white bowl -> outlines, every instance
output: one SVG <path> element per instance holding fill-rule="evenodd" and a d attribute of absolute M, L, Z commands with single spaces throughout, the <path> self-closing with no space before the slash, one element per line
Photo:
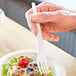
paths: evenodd
<path fill-rule="evenodd" d="M 36 50 L 22 50 L 20 51 L 14 52 L 4 56 L 1 58 L 0 59 L 0 76 L 1 76 L 2 64 L 8 63 L 6 62 L 12 58 L 12 57 L 16 57 L 24 55 L 29 57 L 36 58 L 38 51 Z M 46 54 L 46 57 L 48 62 L 52 68 L 53 72 L 55 76 L 66 76 L 65 70 L 63 66 L 60 61 L 57 60 L 54 56 Z"/>

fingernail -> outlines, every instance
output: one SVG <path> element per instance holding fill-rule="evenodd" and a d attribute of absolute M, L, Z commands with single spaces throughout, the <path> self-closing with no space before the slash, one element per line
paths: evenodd
<path fill-rule="evenodd" d="M 37 21 L 38 20 L 38 16 L 36 15 L 31 15 L 31 20 L 33 21 Z"/>
<path fill-rule="evenodd" d="M 58 39 L 54 39 L 54 41 L 60 41 Z"/>
<path fill-rule="evenodd" d="M 49 41 L 53 41 L 53 39 L 49 39 Z"/>
<path fill-rule="evenodd" d="M 34 30 L 31 30 L 36 36 L 37 34 Z"/>

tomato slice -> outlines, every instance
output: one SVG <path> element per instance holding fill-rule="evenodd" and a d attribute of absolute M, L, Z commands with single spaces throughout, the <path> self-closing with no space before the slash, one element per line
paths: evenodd
<path fill-rule="evenodd" d="M 22 67 L 22 68 L 26 67 L 29 63 L 29 62 L 26 58 L 22 58 L 18 61 L 18 65 Z"/>

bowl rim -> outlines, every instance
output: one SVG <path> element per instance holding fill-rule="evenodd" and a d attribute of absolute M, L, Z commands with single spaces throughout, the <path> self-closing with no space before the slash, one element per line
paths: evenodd
<path fill-rule="evenodd" d="M 9 53 L 8 54 L 3 56 L 3 57 L 0 58 L 0 67 L 2 65 L 2 61 L 3 62 L 9 58 L 9 57 L 20 53 L 25 53 L 23 52 L 30 53 L 28 52 L 33 53 L 38 53 L 40 51 L 36 50 L 22 50 L 18 51 Z M 54 56 L 50 54 L 51 55 L 47 55 L 48 53 L 45 54 L 53 60 L 54 59 L 56 60 L 54 61 L 55 65 L 59 65 L 60 66 L 63 73 L 63 76 L 66 76 L 66 71 L 63 64 Z M 4 60 L 4 58 L 5 58 L 5 59 Z M 55 63 L 56 62 L 58 63 Z M 57 70 L 57 67 L 56 68 Z M 59 70 L 59 69 L 58 68 L 58 70 Z M 58 76 L 58 75 L 57 74 L 57 76 Z"/>

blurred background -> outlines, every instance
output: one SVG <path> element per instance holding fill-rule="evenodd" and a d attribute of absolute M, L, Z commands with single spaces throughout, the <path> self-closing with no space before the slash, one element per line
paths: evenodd
<path fill-rule="evenodd" d="M 6 16 L 7 16 L 12 19 L 26 28 L 28 28 L 27 23 L 25 16 L 25 12 L 30 8 L 31 8 L 31 4 L 32 2 L 36 2 L 36 4 L 40 3 L 44 1 L 47 1 L 60 5 L 72 10 L 76 10 L 76 0 L 0 0 L 0 8 L 2 8 L 5 12 Z M 76 31 L 74 30 L 71 31 L 63 33 L 54 33 L 60 36 L 60 41 L 58 42 L 53 42 L 53 44 L 64 50 L 68 53 L 75 57 L 76 57 Z"/>

